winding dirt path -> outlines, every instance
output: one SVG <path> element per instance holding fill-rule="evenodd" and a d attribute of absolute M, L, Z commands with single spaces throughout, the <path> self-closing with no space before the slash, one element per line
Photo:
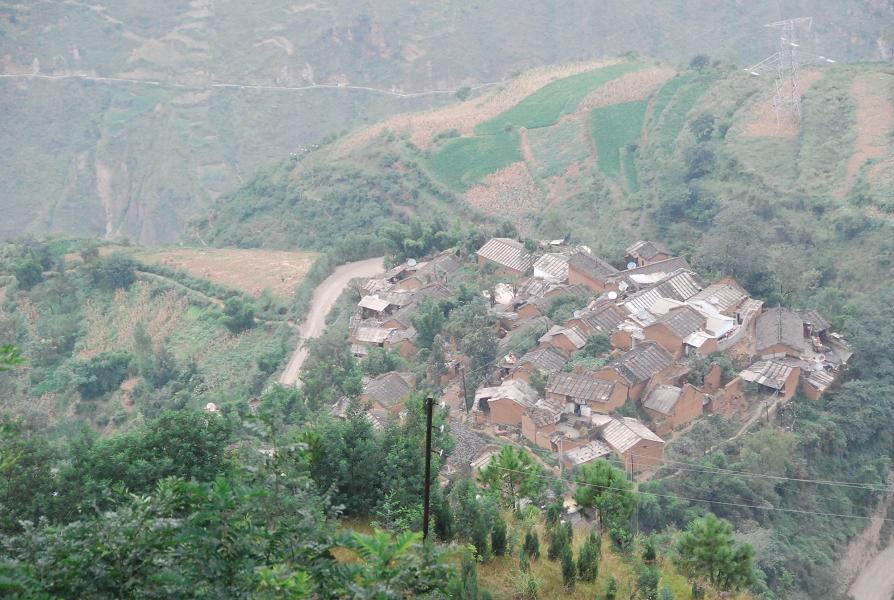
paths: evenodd
<path fill-rule="evenodd" d="M 306 319 L 300 326 L 300 337 L 299 342 L 278 382 L 285 386 L 296 385 L 301 367 L 307 356 L 308 352 L 305 342 L 321 335 L 325 327 L 325 318 L 345 288 L 352 279 L 364 277 L 372 277 L 384 271 L 383 257 L 379 257 L 346 264 L 339 267 L 315 289 L 313 296 L 310 311 Z"/>

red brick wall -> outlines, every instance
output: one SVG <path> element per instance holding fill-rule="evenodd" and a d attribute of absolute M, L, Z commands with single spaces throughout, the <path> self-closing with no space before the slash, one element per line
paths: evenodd
<path fill-rule="evenodd" d="M 655 341 L 674 356 L 676 359 L 683 355 L 683 341 L 662 323 L 657 323 L 647 327 L 643 330 L 646 340 Z"/>

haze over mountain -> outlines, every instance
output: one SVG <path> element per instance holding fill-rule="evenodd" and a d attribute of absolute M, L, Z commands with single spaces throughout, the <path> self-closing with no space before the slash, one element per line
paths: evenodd
<path fill-rule="evenodd" d="M 330 136 L 375 122 L 389 115 L 439 106 L 455 101 L 453 93 L 405 96 L 400 94 L 451 90 L 504 80 L 527 68 L 634 52 L 673 63 L 686 63 L 694 54 L 707 54 L 731 64 L 752 64 L 775 49 L 774 36 L 760 26 L 783 16 L 812 15 L 816 22 L 810 42 L 840 60 L 889 60 L 891 53 L 892 5 L 875 0 L 843 4 L 834 0 L 779 3 L 767 0 L 733 3 L 664 1 L 557 2 L 521 1 L 411 3 L 393 2 L 176 1 L 99 3 L 44 0 L 0 5 L 0 150 L 5 158 L 0 166 L 0 239 L 28 232 L 129 237 L 146 245 L 172 241 L 220 194 L 234 190 L 259 168 Z"/>

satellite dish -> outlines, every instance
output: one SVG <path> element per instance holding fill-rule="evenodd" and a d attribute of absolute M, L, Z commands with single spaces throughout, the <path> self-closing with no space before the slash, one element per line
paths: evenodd
<path fill-rule="evenodd" d="M 413 267 L 417 266 L 417 260 L 413 258 L 409 258 L 407 261 L 407 265 L 410 267 Z"/>
<path fill-rule="evenodd" d="M 618 295 L 617 292 L 613 291 L 609 291 L 607 295 L 608 299 L 613 300 L 617 299 Z"/>
<path fill-rule="evenodd" d="M 633 261 L 627 263 L 627 269 L 629 270 L 633 269 L 637 267 L 637 263 Z"/>

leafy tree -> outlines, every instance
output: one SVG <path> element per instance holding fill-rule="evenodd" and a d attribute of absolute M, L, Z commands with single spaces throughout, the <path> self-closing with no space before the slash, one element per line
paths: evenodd
<path fill-rule="evenodd" d="M 487 523 L 483 515 L 479 513 L 476 517 L 472 524 L 471 536 L 471 540 L 476 550 L 477 554 L 481 560 L 485 560 L 489 557 L 488 538 L 488 528 Z"/>
<path fill-rule="evenodd" d="M 692 577 L 705 577 L 710 583 L 723 590 L 737 590 L 749 586 L 754 579 L 753 564 L 754 551 L 750 545 L 738 545 L 734 542 L 731 525 L 726 521 L 719 519 L 712 513 L 708 513 L 705 517 L 694 520 L 679 538 L 677 544 L 680 568 Z"/>
<path fill-rule="evenodd" d="M 431 348 L 435 337 L 439 334 L 445 321 L 445 317 L 444 312 L 440 306 L 429 298 L 426 298 L 417 311 L 411 316 L 411 320 L 417 331 L 417 335 L 416 339 L 420 348 Z"/>
<path fill-rule="evenodd" d="M 255 323 L 255 310 L 253 305 L 240 297 L 236 296 L 226 300 L 224 309 L 225 319 L 224 321 L 225 325 L 232 333 L 237 334 L 254 327 Z"/>
<path fill-rule="evenodd" d="M 587 357 L 596 358 L 601 356 L 611 350 L 611 344 L 609 339 L 607 336 L 600 334 L 589 337 L 579 354 Z"/>
<path fill-rule="evenodd" d="M 700 72 L 709 66 L 711 60 L 709 56 L 701 54 L 694 56 L 690 63 L 690 68 L 696 70 Z"/>
<path fill-rule="evenodd" d="M 371 376 L 376 376 L 393 371 L 400 371 L 404 369 L 406 365 L 406 361 L 398 353 L 393 350 L 387 348 L 371 347 L 368 356 L 362 362 L 362 366 L 365 373 Z"/>
<path fill-rule="evenodd" d="M 547 378 L 539 369 L 535 369 L 530 373 L 529 382 L 531 386 L 540 396 L 544 396 L 547 383 Z"/>
<path fill-rule="evenodd" d="M 118 289 L 128 289 L 136 279 L 136 270 L 138 263 L 130 257 L 120 253 L 116 253 L 98 261 L 91 266 L 90 273 L 95 285 L 111 290 Z"/>
<path fill-rule="evenodd" d="M 709 174 L 714 170 L 715 160 L 715 153 L 709 148 L 703 145 L 699 145 L 694 147 L 687 149 L 684 155 L 687 171 L 685 178 L 686 181 L 697 179 Z"/>
<path fill-rule="evenodd" d="M 667 583 L 661 587 L 659 594 L 659 600 L 675 600 L 675 595 L 673 591 Z"/>
<path fill-rule="evenodd" d="M 14 367 L 25 362 L 16 346 L 10 345 L 4 345 L 0 347 L 0 372 L 10 371 Z"/>
<path fill-rule="evenodd" d="M 643 548 L 642 559 L 644 563 L 650 564 L 654 563 L 657 559 L 657 553 L 654 539 L 650 536 L 645 539 Z"/>
<path fill-rule="evenodd" d="M 468 86 L 463 86 L 456 91 L 455 95 L 460 101 L 464 101 L 470 97 L 471 93 L 471 88 Z"/>
<path fill-rule="evenodd" d="M 625 473 L 603 460 L 598 460 L 589 464 L 583 465 L 575 476 L 575 480 L 578 486 L 574 497 L 579 506 L 586 508 L 594 507 L 598 510 L 603 523 L 609 528 L 621 526 L 626 527 L 630 520 L 636 502 L 632 489 L 632 483 L 628 481 Z"/>
<path fill-rule="evenodd" d="M 506 445 L 491 460 L 485 468 L 481 470 L 481 481 L 508 507 L 516 507 L 519 500 L 524 497 L 532 497 L 541 491 L 543 486 L 542 469 L 525 449 Z"/>
<path fill-rule="evenodd" d="M 83 398 L 88 399 L 95 398 L 118 388 L 127 376 L 132 358 L 130 353 L 122 351 L 102 353 L 87 360 L 74 364 L 72 369 L 75 386 Z"/>
<path fill-rule="evenodd" d="M 23 289 L 29 290 L 43 280 L 43 270 L 40 263 L 30 254 L 15 261 L 12 265 L 11 272 L 15 276 L 19 286 Z"/>
<path fill-rule="evenodd" d="M 714 131 L 715 119 L 714 115 L 710 113 L 702 113 L 690 123 L 689 128 L 692 133 L 698 142 L 707 142 L 712 136 Z"/>

